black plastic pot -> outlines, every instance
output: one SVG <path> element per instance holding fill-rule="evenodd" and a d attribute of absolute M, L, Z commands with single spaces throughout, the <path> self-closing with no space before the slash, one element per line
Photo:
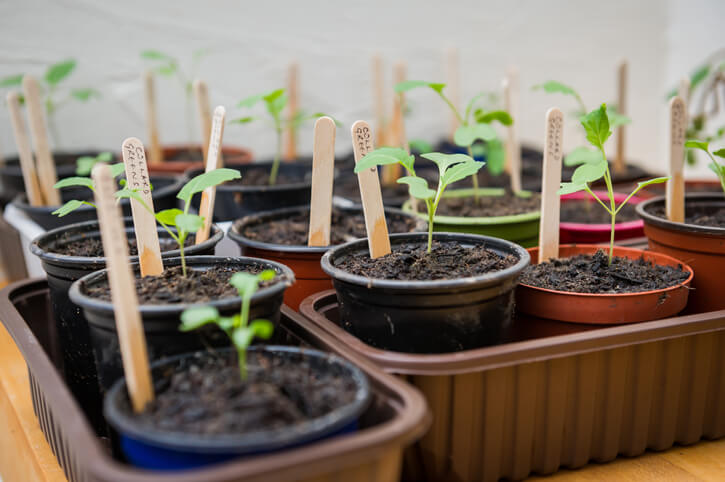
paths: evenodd
<path fill-rule="evenodd" d="M 58 254 L 53 251 L 62 244 L 83 239 L 100 239 L 98 221 L 89 221 L 52 230 L 36 238 L 31 244 L 30 251 L 40 258 L 42 266 L 47 275 L 52 309 L 55 319 L 61 345 L 65 379 L 80 404 L 84 406 L 95 407 L 95 411 L 91 411 L 94 428 L 101 431 L 104 425 L 101 412 L 101 402 L 96 371 L 91 346 L 88 324 L 79 307 L 70 300 L 68 292 L 72 283 L 89 274 L 105 268 L 105 257 L 81 257 Z M 185 254 L 194 255 L 212 255 L 216 246 L 225 235 L 218 227 L 212 226 L 211 236 L 206 242 L 185 249 Z M 132 218 L 125 218 L 126 236 L 133 238 L 134 234 Z M 173 258 L 179 255 L 178 249 L 162 253 L 163 258 Z M 168 235 L 162 228 L 158 228 L 159 238 L 168 238 Z M 132 256 L 129 261 L 138 263 L 138 256 Z"/>
<path fill-rule="evenodd" d="M 86 294 L 88 287 L 107 281 L 106 269 L 85 276 L 72 284 L 69 292 L 70 300 L 81 308 L 90 328 L 90 337 L 102 395 L 123 375 L 122 364 L 112 302 L 92 298 Z M 226 334 L 211 325 L 192 333 L 179 331 L 181 312 L 193 305 L 190 303 L 171 303 L 162 305 L 142 305 L 138 307 L 142 318 L 150 361 L 173 355 L 199 350 L 209 346 L 229 346 Z M 241 272 L 254 266 L 275 271 L 284 278 L 273 285 L 259 290 L 252 297 L 250 309 L 250 319 L 263 318 L 275 324 L 279 321 L 279 312 L 286 287 L 294 281 L 294 275 L 288 267 L 271 261 L 245 257 L 232 258 L 209 256 L 186 256 L 187 268 L 194 270 L 206 270 L 215 265 L 234 266 Z M 218 309 L 223 316 L 229 316 L 240 311 L 241 297 L 234 296 L 230 298 L 215 300 L 207 304 Z M 180 257 L 164 260 L 164 267 L 180 266 Z M 138 273 L 138 265 L 134 265 L 134 270 Z"/>
<path fill-rule="evenodd" d="M 125 456 L 133 465 L 149 469 L 164 470 L 190 469 L 246 455 L 259 455 L 302 445 L 326 438 L 356 431 L 358 424 L 357 420 L 371 401 L 371 394 L 367 378 L 361 370 L 350 362 L 334 355 L 311 349 L 282 346 L 251 347 L 248 352 L 249 370 L 259 369 L 259 358 L 282 357 L 293 361 L 308 360 L 319 371 L 333 371 L 353 380 L 357 388 L 354 400 L 321 417 L 291 427 L 214 437 L 210 436 L 160 430 L 140 424 L 128 411 L 121 409 L 122 404 L 129 405 L 125 379 L 119 380 L 110 390 L 104 402 L 104 412 L 108 422 L 120 433 L 120 444 Z M 196 352 L 161 360 L 152 365 L 152 376 L 157 386 L 160 379 L 167 378 L 176 370 L 183 369 L 200 358 L 212 356 L 209 352 Z M 220 352 L 226 356 L 234 356 L 229 348 Z"/>
<path fill-rule="evenodd" d="M 257 212 L 286 207 L 305 205 L 310 203 L 311 177 L 311 164 L 307 162 L 293 163 L 282 162 L 279 167 L 279 175 L 286 175 L 298 177 L 301 181 L 291 184 L 261 185 L 245 185 L 230 183 L 226 183 L 217 187 L 214 211 L 214 218 L 216 222 L 230 221 Z M 248 173 L 254 171 L 270 172 L 273 163 L 269 161 L 247 164 L 233 164 L 226 167 L 238 170 L 243 177 Z M 186 172 L 187 181 L 204 171 L 199 169 L 192 169 Z M 196 195 L 194 201 L 194 206 L 198 206 L 200 195 Z"/>
<path fill-rule="evenodd" d="M 472 277 L 446 280 L 418 281 L 383 280 L 350 274 L 336 267 L 342 258 L 362 256 L 368 253 L 368 239 L 354 241 L 331 249 L 321 259 L 322 269 L 332 277 L 339 303 L 344 328 L 365 342 L 381 349 L 413 353 L 439 353 L 461 351 L 498 343 L 504 330 L 511 322 L 514 305 L 514 289 L 518 283 L 518 276 L 529 263 L 530 257 L 525 249 L 511 242 L 486 236 L 458 233 L 433 233 L 434 242 L 453 241 L 465 246 L 485 245 L 487 249 L 504 256 L 511 254 L 518 258 L 518 262 L 513 266 L 503 270 Z M 391 247 L 410 242 L 427 243 L 427 233 L 391 234 Z"/>
<path fill-rule="evenodd" d="M 55 229 L 63 226 L 97 219 L 96 210 L 93 206 L 84 205 L 62 218 L 52 214 L 59 206 L 31 206 L 27 201 L 26 193 L 21 193 L 11 202 L 15 206 L 41 227 L 47 230 Z M 152 176 L 150 179 L 153 186 L 152 197 L 154 204 L 154 208 L 156 212 L 166 209 L 176 208 L 177 204 L 176 195 L 183 185 L 183 179 L 177 176 Z M 83 199 L 92 201 L 88 189 L 79 187 L 79 188 L 60 189 L 61 198 L 63 203 L 73 199 Z M 122 199 L 121 204 L 124 216 L 131 216 L 131 208 L 129 199 Z"/>

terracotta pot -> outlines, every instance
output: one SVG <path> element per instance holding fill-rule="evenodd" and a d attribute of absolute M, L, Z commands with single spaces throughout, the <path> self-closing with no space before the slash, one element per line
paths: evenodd
<path fill-rule="evenodd" d="M 611 227 L 610 223 L 593 224 L 566 222 L 560 222 L 560 243 L 608 243 L 610 239 Z M 620 222 L 615 223 L 615 241 L 636 238 L 644 236 L 644 222 L 638 219 L 634 221 Z M 603 209 L 587 192 L 577 192 L 562 196 L 560 202 L 564 203 L 575 200 L 586 200 L 592 202 L 592 209 Z M 621 203 L 628 195 L 615 192 L 614 197 L 616 203 Z M 594 191 L 606 204 L 609 198 L 606 191 Z M 643 200 L 638 197 L 632 197 L 627 203 L 635 205 Z"/>
<path fill-rule="evenodd" d="M 692 284 L 693 290 L 690 296 L 687 311 L 691 313 L 705 312 L 725 309 L 725 299 L 722 280 L 725 272 L 725 228 L 708 227 L 675 222 L 650 214 L 649 210 L 656 207 L 663 208 L 665 201 L 663 196 L 645 201 L 637 206 L 637 211 L 644 221 L 644 228 L 651 250 L 671 256 L 685 262 L 695 270 L 695 277 Z M 701 205 L 725 208 L 725 195 L 713 193 L 698 193 L 685 195 L 686 209 Z"/>
<path fill-rule="evenodd" d="M 148 169 L 151 174 L 158 173 L 166 173 L 181 174 L 190 169 L 204 169 L 204 164 L 203 160 L 180 159 L 176 160 L 166 160 L 180 155 L 183 151 L 195 150 L 202 154 L 202 147 L 199 145 L 187 144 L 179 144 L 177 145 L 169 145 L 162 147 L 164 161 L 160 163 L 148 163 Z M 250 150 L 240 147 L 225 146 L 221 148 L 225 164 L 232 163 L 246 163 L 251 162 L 253 154 Z"/>
<path fill-rule="evenodd" d="M 537 317 L 577 323 L 598 324 L 615 324 L 639 322 L 666 318 L 677 314 L 685 308 L 689 292 L 689 286 L 693 278 L 693 269 L 675 258 L 658 253 L 636 249 L 614 246 L 614 256 L 636 259 L 641 257 L 656 264 L 672 266 L 681 266 L 690 273 L 689 277 L 680 284 L 664 289 L 636 293 L 600 294 L 566 292 L 535 287 L 521 283 L 516 289 L 516 306 L 519 311 Z M 564 258 L 582 254 L 593 254 L 600 249 L 608 249 L 608 246 L 596 245 L 561 245 L 559 252 L 560 257 Z M 538 262 L 538 248 L 528 249 L 533 265 Z"/>
<path fill-rule="evenodd" d="M 236 221 L 227 234 L 230 238 L 239 244 L 243 256 L 255 257 L 279 262 L 291 268 L 295 275 L 295 283 L 285 291 L 284 302 L 293 309 L 297 310 L 302 300 L 314 293 L 333 288 L 332 281 L 329 275 L 322 270 L 320 261 L 324 253 L 329 250 L 330 246 L 318 247 L 273 244 L 257 241 L 247 238 L 241 234 L 248 224 L 283 218 L 302 211 L 309 211 L 309 207 L 293 207 L 264 212 L 244 217 Z M 414 216 L 393 208 L 385 208 L 386 218 L 390 220 L 392 216 L 414 218 Z M 363 211 L 359 205 L 352 207 L 338 207 L 341 211 L 352 214 L 358 214 Z M 427 222 L 420 220 L 414 230 L 421 231 L 427 230 Z"/>

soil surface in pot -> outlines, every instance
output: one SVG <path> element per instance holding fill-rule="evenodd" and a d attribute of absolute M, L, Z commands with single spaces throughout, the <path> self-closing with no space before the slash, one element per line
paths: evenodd
<path fill-rule="evenodd" d="M 438 207 L 436 215 L 467 217 L 491 217 L 515 215 L 534 212 L 540 209 L 540 195 L 536 192 L 529 197 L 517 196 L 510 192 L 506 192 L 503 196 L 479 196 L 477 204 L 473 197 L 451 198 L 442 198 Z"/>
<path fill-rule="evenodd" d="M 631 293 L 658 290 L 678 285 L 689 277 L 689 273 L 680 267 L 656 265 L 641 258 L 637 259 L 614 257 L 611 265 L 608 265 L 608 254 L 600 249 L 593 255 L 578 255 L 570 258 L 558 259 L 528 266 L 521 277 L 521 283 L 528 285 L 546 289 L 569 292 L 601 294 L 612 293 Z"/>
<path fill-rule="evenodd" d="M 90 238 L 68 242 L 64 242 L 62 238 L 70 236 L 61 236 L 52 249 L 53 253 L 70 256 L 81 257 L 103 257 L 104 253 L 101 239 L 97 238 Z M 178 245 L 173 239 L 167 238 L 159 237 L 159 241 L 161 253 L 178 249 Z M 136 239 L 129 239 L 128 242 L 130 256 L 138 256 L 138 248 Z M 189 247 L 194 245 L 194 237 L 192 236 L 185 240 L 185 247 Z"/>
<path fill-rule="evenodd" d="M 207 269 L 201 270 L 195 270 L 187 266 L 187 277 L 183 277 L 181 267 L 177 266 L 165 268 L 164 272 L 158 276 L 148 276 L 135 279 L 135 286 L 140 304 L 152 305 L 178 303 L 201 303 L 221 299 L 239 297 L 238 292 L 228 281 L 234 273 L 239 272 L 240 268 L 215 265 Z M 110 289 L 107 279 L 92 286 L 86 288 L 85 293 L 89 296 L 106 301 L 111 301 Z M 255 274 L 260 272 L 265 268 L 255 265 L 244 266 L 244 271 Z M 260 282 L 260 288 L 269 286 L 280 281 L 282 277 L 278 276 L 272 280 Z"/>
<path fill-rule="evenodd" d="M 318 418 L 352 402 L 356 397 L 357 387 L 353 379 L 334 372 L 318 370 L 305 359 L 290 359 L 251 352 L 248 356 L 248 378 L 242 382 L 236 355 L 196 357 L 181 368 L 169 367 L 155 383 L 156 398 L 139 415 L 133 415 L 142 426 L 164 431 L 200 435 L 241 435 L 245 433 L 286 428 L 294 432 L 296 424 Z M 132 411 L 127 397 L 123 397 L 118 405 L 122 411 L 130 416 Z"/>
<path fill-rule="evenodd" d="M 686 203 L 685 210 L 685 223 L 709 227 L 725 228 L 725 208 L 717 206 L 709 206 L 700 204 L 692 206 Z M 647 212 L 660 218 L 667 219 L 664 203 L 659 205 L 651 206 L 647 208 Z"/>
<path fill-rule="evenodd" d="M 370 259 L 369 254 L 341 256 L 333 265 L 349 273 L 374 279 L 399 280 L 433 280 L 454 279 L 479 275 L 508 268 L 520 261 L 513 254 L 503 257 L 481 245 L 473 247 L 465 247 L 455 242 L 443 242 L 433 241 L 432 253 L 427 253 L 427 243 L 406 243 L 395 246 L 393 252 L 380 258 Z"/>
<path fill-rule="evenodd" d="M 309 227 L 309 213 L 305 212 L 282 219 L 270 220 L 249 225 L 244 229 L 243 236 L 256 241 L 275 244 L 302 246 L 307 246 Z M 332 245 L 342 244 L 349 241 L 367 237 L 363 213 L 353 214 L 333 208 L 331 222 L 330 240 Z M 416 220 L 408 217 L 394 216 L 386 216 L 388 231 L 392 233 L 404 233 L 411 232 L 417 224 Z"/>
<path fill-rule="evenodd" d="M 254 169 L 242 173 L 242 178 L 226 182 L 225 185 L 261 186 L 269 186 L 270 171 L 266 169 Z M 301 176 L 301 173 L 287 172 L 278 172 L 275 186 L 276 185 L 282 185 L 303 183 L 311 178 L 311 171 Z"/>
<path fill-rule="evenodd" d="M 173 155 L 167 158 L 164 158 L 164 161 L 168 161 L 195 162 L 203 162 L 204 158 L 203 153 L 201 149 L 181 149 L 174 152 Z"/>
<path fill-rule="evenodd" d="M 611 217 L 594 199 L 590 200 L 569 200 L 562 202 L 560 210 L 561 222 L 579 223 L 588 224 L 605 224 L 609 225 L 611 222 Z M 626 204 L 616 216 L 616 222 L 619 223 L 639 220 L 639 216 L 636 213 L 635 205 L 631 204 Z M 602 199 L 607 204 L 608 200 Z"/>

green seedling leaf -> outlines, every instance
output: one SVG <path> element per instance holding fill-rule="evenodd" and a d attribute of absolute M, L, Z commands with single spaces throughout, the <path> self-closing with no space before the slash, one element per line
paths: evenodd
<path fill-rule="evenodd" d="M 486 165 L 488 170 L 492 175 L 497 176 L 501 174 L 504 170 L 505 164 L 505 152 L 504 147 L 500 140 L 496 139 L 488 142 L 486 145 Z"/>
<path fill-rule="evenodd" d="M 427 200 L 434 198 L 437 192 L 429 188 L 426 180 L 422 178 L 411 176 L 406 176 L 398 179 L 397 183 L 408 185 L 410 195 L 418 199 Z"/>
<path fill-rule="evenodd" d="M 409 149 L 416 152 L 420 153 L 429 152 L 433 151 L 433 146 L 429 142 L 419 139 L 411 139 L 409 142 Z"/>
<path fill-rule="evenodd" d="M 608 166 L 606 161 L 602 159 L 597 163 L 586 163 L 579 166 L 572 175 L 571 182 L 576 185 L 587 184 L 595 181 L 603 177 L 606 171 Z"/>
<path fill-rule="evenodd" d="M 166 61 L 170 62 L 175 60 L 173 58 L 157 50 L 149 49 L 150 50 L 145 50 L 140 53 L 141 57 L 147 60 Z"/>
<path fill-rule="evenodd" d="M 176 226 L 176 217 L 183 214 L 183 212 L 181 209 L 173 208 L 160 211 L 155 214 L 155 219 L 159 222 L 166 225 L 172 226 Z"/>
<path fill-rule="evenodd" d="M 478 172 L 485 164 L 474 160 L 471 160 L 451 166 L 445 172 L 441 179 L 441 183 L 445 186 L 454 183 L 474 174 Z"/>
<path fill-rule="evenodd" d="M 401 93 L 405 92 L 421 87 L 428 87 L 440 94 L 447 84 L 443 83 L 433 83 L 425 81 L 417 80 L 407 80 L 399 83 L 395 85 L 394 90 L 397 93 Z"/>
<path fill-rule="evenodd" d="M 175 218 L 175 226 L 180 230 L 188 232 L 195 232 L 199 230 L 203 225 L 203 219 L 200 215 L 187 214 L 178 214 Z"/>
<path fill-rule="evenodd" d="M 440 178 L 442 179 L 447 169 L 451 166 L 459 163 L 468 162 L 476 162 L 470 156 L 463 154 L 454 154 L 433 153 L 421 154 L 421 157 L 432 161 L 438 166 Z"/>
<path fill-rule="evenodd" d="M 713 152 L 713 155 L 717 156 L 721 158 L 725 158 L 725 148 L 721 148 L 716 151 Z"/>
<path fill-rule="evenodd" d="M 276 272 L 270 268 L 259 273 L 257 276 L 260 281 L 268 281 L 273 280 L 276 276 Z"/>
<path fill-rule="evenodd" d="M 408 154 L 403 148 L 383 147 L 368 153 L 355 165 L 354 172 L 359 173 L 367 169 L 380 165 L 385 165 L 399 163 L 412 173 L 415 156 Z"/>
<path fill-rule="evenodd" d="M 228 181 L 241 178 L 241 174 L 237 170 L 226 168 L 219 168 L 196 176 L 186 183 L 177 195 L 177 198 L 189 203 L 194 194 L 201 192 L 206 188 L 216 186 Z"/>
<path fill-rule="evenodd" d="M 82 156 L 77 159 L 76 164 L 76 169 L 75 173 L 79 176 L 89 176 L 93 167 L 96 163 L 96 158 L 88 156 Z"/>
<path fill-rule="evenodd" d="M 237 289 L 241 296 L 246 297 L 250 297 L 257 291 L 259 282 L 258 275 L 254 275 L 246 272 L 237 272 L 230 278 L 229 283 Z"/>
<path fill-rule="evenodd" d="M 252 122 L 256 120 L 256 118 L 255 117 L 247 116 L 248 117 L 243 117 L 235 119 L 228 121 L 229 124 L 244 124 Z"/>
<path fill-rule="evenodd" d="M 89 202 L 77 200 L 70 200 L 58 209 L 50 213 L 59 217 L 62 217 L 74 211 L 79 208 L 83 205 L 87 205 L 91 206 L 95 208 L 95 205 Z"/>
<path fill-rule="evenodd" d="M 647 186 L 655 184 L 659 184 L 667 182 L 670 178 L 668 177 L 658 177 L 660 178 L 656 178 L 645 181 L 639 182 L 637 183 L 638 189 L 640 189 Z"/>
<path fill-rule="evenodd" d="M 569 166 L 573 166 L 581 164 L 595 164 L 601 162 L 603 159 L 601 151 L 582 146 L 574 149 L 564 158 L 564 165 Z"/>
<path fill-rule="evenodd" d="M 618 113 L 615 106 L 609 105 L 607 108 L 607 113 L 610 125 L 609 127 L 613 129 L 622 125 L 627 125 L 631 123 L 631 118 L 625 115 Z"/>
<path fill-rule="evenodd" d="M 256 319 L 250 323 L 249 328 L 253 333 L 256 338 L 264 339 L 268 339 L 272 336 L 274 329 L 274 325 L 269 320 L 263 319 Z"/>
<path fill-rule="evenodd" d="M 501 110 L 486 112 L 482 110 L 477 110 L 475 114 L 475 119 L 477 123 L 484 124 L 488 124 L 494 121 L 499 121 L 502 125 L 509 126 L 513 124 L 513 120 L 509 113 L 505 111 Z"/>
<path fill-rule="evenodd" d="M 287 95 L 284 92 L 284 88 L 279 90 L 274 93 L 282 91 L 279 95 L 275 95 L 268 98 L 266 96 L 265 100 L 268 112 L 274 117 L 278 117 L 285 107 L 287 105 L 288 99 Z"/>
<path fill-rule="evenodd" d="M 194 307 L 184 310 L 181 315 L 181 324 L 179 328 L 182 332 L 192 331 L 199 328 L 204 325 L 217 322 L 220 318 L 218 310 L 211 306 L 202 306 L 198 307 Z"/>
<path fill-rule="evenodd" d="M 91 88 L 83 88 L 81 89 L 73 89 L 71 92 L 72 97 L 78 100 L 83 102 L 87 101 L 93 97 L 100 98 L 101 96 L 99 91 L 95 89 Z"/>
<path fill-rule="evenodd" d="M 462 125 L 457 128 L 454 134 L 454 141 L 456 145 L 464 147 L 469 147 L 477 140 L 489 141 L 497 138 L 496 131 L 490 126 L 486 124 L 476 124 L 472 125 Z"/>
<path fill-rule="evenodd" d="M 16 74 L 18 75 L 13 75 L 5 77 L 0 80 L 0 88 L 16 87 L 21 86 L 24 75 L 22 74 Z"/>
<path fill-rule="evenodd" d="M 561 183 L 560 188 L 556 193 L 560 195 L 564 195 L 582 191 L 586 189 L 586 184 L 577 184 L 570 182 Z"/>
<path fill-rule="evenodd" d="M 124 163 L 117 163 L 112 165 L 111 164 L 110 169 L 112 178 L 116 178 L 117 177 L 125 172 L 125 167 Z"/>
<path fill-rule="evenodd" d="M 47 83 L 52 86 L 55 86 L 68 76 L 76 68 L 76 60 L 70 59 L 51 65 L 48 69 L 45 74 L 44 78 Z"/>
<path fill-rule="evenodd" d="M 585 128 L 587 140 L 596 147 L 597 147 L 603 151 L 605 143 L 612 133 L 610 127 L 606 109 L 606 104 L 602 104 L 599 109 L 594 110 L 584 116 L 581 122 L 584 128 Z"/>
<path fill-rule="evenodd" d="M 56 189 L 60 189 L 70 187 L 86 187 L 94 191 L 94 185 L 92 179 L 87 177 L 83 177 L 73 176 L 61 180 L 56 183 L 53 187 Z"/>
<path fill-rule="evenodd" d="M 709 143 L 704 141 L 694 140 L 688 140 L 684 143 L 686 148 L 691 148 L 703 150 L 703 151 L 708 152 L 709 150 Z"/>
<path fill-rule="evenodd" d="M 578 93 L 571 87 L 560 82 L 551 80 L 545 82 L 541 84 L 536 85 L 531 89 L 537 90 L 541 89 L 548 93 L 558 93 L 572 96 L 578 98 L 580 97 Z"/>

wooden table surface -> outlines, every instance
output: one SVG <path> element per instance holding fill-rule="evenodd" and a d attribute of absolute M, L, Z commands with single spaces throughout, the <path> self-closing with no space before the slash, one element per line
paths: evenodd
<path fill-rule="evenodd" d="M 0 436 L 0 478 L 5 482 L 64 481 L 64 475 L 43 435 L 33 412 L 26 366 L 20 353 L 6 329 L 0 323 L 0 427 L 3 432 Z M 568 481 L 597 481 L 610 480 L 643 481 L 714 481 L 725 480 L 725 439 L 717 441 L 704 442 L 688 447 L 675 447 L 668 451 L 656 453 L 651 452 L 636 458 L 621 458 L 606 464 L 591 464 L 579 470 L 563 470 L 549 477 L 536 477 L 529 479 L 549 482 Z"/>

